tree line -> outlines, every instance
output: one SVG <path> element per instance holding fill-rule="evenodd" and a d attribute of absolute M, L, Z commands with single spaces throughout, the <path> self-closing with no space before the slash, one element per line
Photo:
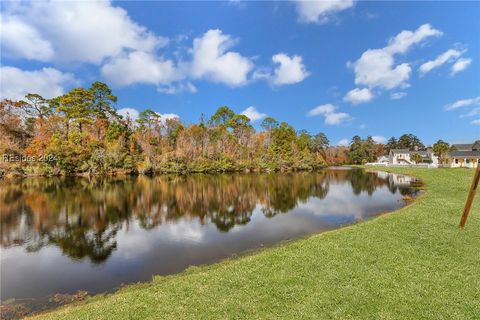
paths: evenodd
<path fill-rule="evenodd" d="M 0 164 L 0 176 L 7 173 L 52 175 L 89 173 L 93 174 L 126 173 L 177 173 L 200 172 L 259 171 L 282 171 L 315 170 L 329 165 L 358 164 L 375 161 L 377 157 L 395 148 L 424 148 L 419 138 L 411 134 L 405 134 L 398 139 L 392 138 L 384 145 L 375 142 L 371 136 L 363 140 L 358 136 L 353 137 L 349 147 L 333 147 L 324 133 L 311 134 L 304 130 L 296 130 L 286 122 L 280 122 L 271 117 L 265 118 L 261 124 L 261 130 L 255 130 L 247 116 L 236 113 L 227 106 L 221 106 L 206 121 L 202 115 L 199 122 L 191 124 L 182 123 L 178 118 L 166 119 L 151 109 L 142 110 L 137 120 L 121 116 L 116 108 L 117 98 L 105 83 L 95 82 L 88 88 L 76 88 L 58 97 L 47 99 L 38 94 L 27 94 L 23 100 L 15 101 L 6 99 L 0 102 L 0 153 L 5 157 Z M 15 154 L 17 158 L 5 158 Z"/>
<path fill-rule="evenodd" d="M 22 157 L 4 160 L 0 169 L 4 172 L 53 175 L 79 173 L 153 173 L 222 172 L 246 170 L 265 171 L 313 170 L 326 166 L 325 151 L 330 143 L 324 133 L 312 135 L 305 131 L 297 131 L 286 122 L 280 122 L 270 117 L 263 120 L 260 132 L 255 130 L 247 116 L 235 113 L 230 107 L 222 106 L 206 121 L 202 118 L 199 123 L 186 124 L 177 119 L 165 119 L 151 109 L 143 110 L 137 119 L 122 117 L 115 107 L 117 98 L 106 84 L 97 81 L 88 88 L 76 88 L 63 95 L 48 100 L 37 94 L 28 94 L 23 101 L 4 100 L 0 102 L 0 154 L 26 156 L 32 159 L 46 158 L 46 161 L 21 161 Z"/>

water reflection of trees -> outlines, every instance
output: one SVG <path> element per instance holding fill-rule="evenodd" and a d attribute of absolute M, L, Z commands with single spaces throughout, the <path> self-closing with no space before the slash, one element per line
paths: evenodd
<path fill-rule="evenodd" d="M 196 175 L 186 176 L 169 176 L 126 178 L 45 178 L 27 179 L 15 183 L 3 181 L 0 185 L 1 246 L 6 247 L 13 245 L 21 245 L 30 251 L 36 251 L 47 245 L 54 245 L 61 249 L 63 253 L 74 259 L 88 258 L 96 264 L 106 260 L 116 248 L 116 234 L 123 227 L 127 228 L 135 220 L 143 229 L 150 229 L 167 222 L 173 222 L 180 219 L 197 220 L 202 224 L 213 223 L 221 231 L 227 232 L 236 225 L 243 225 L 248 223 L 254 210 L 257 206 L 266 217 L 272 217 L 278 214 L 288 212 L 302 202 L 306 202 L 311 197 L 325 198 L 329 189 L 329 181 L 342 181 L 351 183 L 355 194 L 363 192 L 373 193 L 376 185 L 389 185 L 388 179 L 383 179 L 374 174 L 366 174 L 356 170 L 334 170 L 315 173 L 283 174 Z"/>
<path fill-rule="evenodd" d="M 5 247 L 13 245 L 23 245 L 29 251 L 36 251 L 47 245 L 54 245 L 60 248 L 64 254 L 76 259 L 88 258 L 93 262 L 103 262 L 116 248 L 115 234 L 124 226 L 128 227 L 135 220 L 143 229 L 151 229 L 161 224 L 181 219 L 198 220 L 201 224 L 212 223 L 220 230 L 225 232 L 237 225 L 243 225 L 248 223 L 257 204 L 268 218 L 291 210 L 300 202 L 306 201 L 311 196 L 324 198 L 328 191 L 328 184 L 324 172 L 312 174 L 209 175 L 143 177 L 133 178 L 71 178 L 27 179 L 13 183 L 4 181 L 0 186 L 1 245 Z"/>

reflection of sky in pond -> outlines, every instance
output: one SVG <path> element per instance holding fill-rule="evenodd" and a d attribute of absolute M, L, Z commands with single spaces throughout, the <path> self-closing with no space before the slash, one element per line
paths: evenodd
<path fill-rule="evenodd" d="M 22 186 L 23 197 L 16 193 L 17 198 L 4 195 L 0 200 L 13 209 L 0 211 L 2 219 L 2 236 L 1 273 L 1 287 L 2 299 L 40 297 L 55 293 L 71 293 L 81 290 L 100 292 L 110 290 L 124 283 L 149 280 L 155 274 L 169 274 L 179 272 L 191 265 L 210 263 L 246 250 L 274 244 L 281 241 L 336 228 L 403 206 L 401 199 L 407 189 L 398 189 L 395 185 L 397 179 L 390 175 L 382 176 L 357 170 L 329 170 L 319 174 L 264 175 L 242 175 L 182 178 L 173 182 L 162 179 L 140 179 L 112 185 L 102 183 L 90 190 L 84 186 L 76 191 L 71 201 L 83 201 L 80 207 L 88 213 L 78 215 L 78 207 L 68 208 L 69 191 L 57 186 L 60 193 L 45 193 L 45 207 L 50 209 L 41 211 L 28 203 L 27 186 Z M 27 247 L 35 245 L 36 251 L 28 252 Z M 99 239 L 95 238 L 97 230 L 103 230 Z M 45 189 L 35 189 L 35 193 L 43 193 Z M 76 183 L 68 185 L 70 189 L 75 188 Z M 21 211 L 16 212 L 16 200 Z M 52 208 L 58 210 L 56 217 Z"/>

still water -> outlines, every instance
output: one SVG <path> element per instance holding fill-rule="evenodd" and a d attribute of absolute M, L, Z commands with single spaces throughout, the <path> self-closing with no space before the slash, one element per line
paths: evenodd
<path fill-rule="evenodd" d="M 242 174 L 104 178 L 31 178 L 16 182 L 0 180 L 1 256 L 1 299 L 37 299 L 57 293 L 72 293 L 83 290 L 93 293 L 109 291 L 125 283 L 149 280 L 155 274 L 165 275 L 180 272 L 189 266 L 210 263 L 250 249 L 271 245 L 280 241 L 337 228 L 404 206 L 403 195 L 415 195 L 411 177 L 381 173 L 370 173 L 357 169 L 328 169 L 316 173 L 268 174 Z"/>

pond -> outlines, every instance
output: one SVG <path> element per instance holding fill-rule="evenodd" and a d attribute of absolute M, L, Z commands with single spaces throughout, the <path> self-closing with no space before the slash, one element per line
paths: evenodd
<path fill-rule="evenodd" d="M 82 178 L 30 178 L 15 182 L 0 180 L 1 254 L 1 301 L 9 299 L 41 299 L 56 293 L 74 293 L 80 290 L 95 293 L 109 291 L 123 284 L 150 280 L 153 275 L 163 275 L 181 272 L 189 266 L 211 263 L 248 250 L 270 245 L 286 240 L 341 227 L 402 207 L 409 196 L 415 196 L 414 180 L 409 177 L 379 172 L 366 172 L 359 169 L 333 168 L 313 173 L 235 174 L 139 177 Z"/>

